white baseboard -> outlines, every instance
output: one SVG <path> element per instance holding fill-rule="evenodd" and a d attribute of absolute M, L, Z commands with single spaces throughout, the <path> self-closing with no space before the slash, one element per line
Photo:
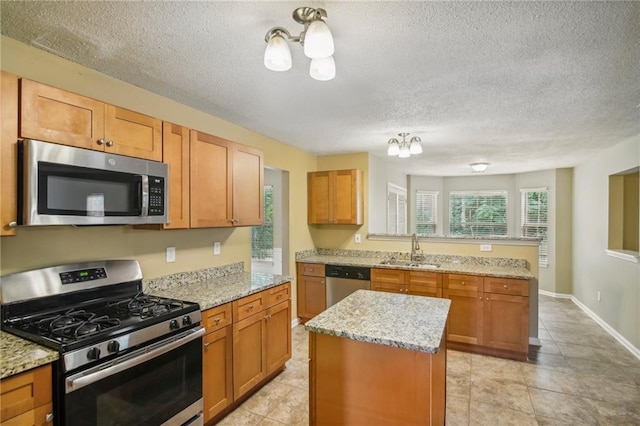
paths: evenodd
<path fill-rule="evenodd" d="M 573 295 L 549 292 L 544 290 L 539 290 L 539 294 L 540 294 L 556 298 L 569 299 L 579 307 L 599 325 L 620 343 L 636 357 L 640 360 L 640 350 L 636 347 L 623 336 L 580 301 Z"/>

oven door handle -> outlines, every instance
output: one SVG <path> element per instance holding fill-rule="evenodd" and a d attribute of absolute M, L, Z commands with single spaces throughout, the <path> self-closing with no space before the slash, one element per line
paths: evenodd
<path fill-rule="evenodd" d="M 138 365 L 164 354 L 196 339 L 200 338 L 205 334 L 205 330 L 202 326 L 198 328 L 190 330 L 181 335 L 173 336 L 167 343 L 153 349 L 146 348 L 140 350 L 141 354 L 137 355 L 135 351 L 131 357 L 123 361 L 105 368 L 92 372 L 90 370 L 68 377 L 65 385 L 67 394 L 99 381 L 105 378 L 123 371 L 127 369 Z"/>

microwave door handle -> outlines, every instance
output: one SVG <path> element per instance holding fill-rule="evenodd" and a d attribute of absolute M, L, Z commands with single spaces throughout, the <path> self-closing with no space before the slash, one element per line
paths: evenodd
<path fill-rule="evenodd" d="M 144 217 L 148 216 L 149 202 L 149 177 L 146 175 L 141 175 L 141 184 L 139 188 L 140 211 L 140 216 Z"/>

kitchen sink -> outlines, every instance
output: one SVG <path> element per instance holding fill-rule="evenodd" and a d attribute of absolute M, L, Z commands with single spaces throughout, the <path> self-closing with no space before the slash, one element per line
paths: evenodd
<path fill-rule="evenodd" d="M 404 267 L 412 267 L 426 269 L 435 269 L 439 267 L 439 264 L 430 263 L 426 263 L 411 261 L 404 261 L 392 259 L 387 259 L 380 262 L 381 265 L 399 266 Z"/>

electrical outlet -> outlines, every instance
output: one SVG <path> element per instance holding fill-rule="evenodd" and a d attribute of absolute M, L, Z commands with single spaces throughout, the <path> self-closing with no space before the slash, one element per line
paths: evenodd
<path fill-rule="evenodd" d="M 480 247 L 480 251 L 487 252 L 491 252 L 492 250 L 492 245 L 490 244 L 481 244 Z"/>
<path fill-rule="evenodd" d="M 214 242 L 213 249 L 214 256 L 215 255 L 220 255 L 221 251 L 221 247 L 220 242 Z"/>
<path fill-rule="evenodd" d="M 175 247 L 167 247 L 166 250 L 166 262 L 169 263 L 175 262 L 175 256 L 176 254 Z"/>
<path fill-rule="evenodd" d="M 354 240 L 356 244 L 360 244 L 361 242 L 361 234 L 355 234 Z"/>
<path fill-rule="evenodd" d="M 599 290 L 597 293 L 597 301 L 600 302 L 601 300 L 601 293 Z"/>

